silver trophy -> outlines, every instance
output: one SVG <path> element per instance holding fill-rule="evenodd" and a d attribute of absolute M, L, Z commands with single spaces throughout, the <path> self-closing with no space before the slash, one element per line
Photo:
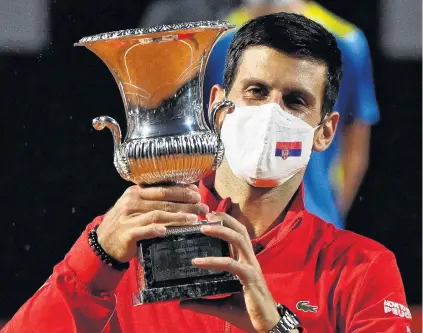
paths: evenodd
<path fill-rule="evenodd" d="M 202 21 L 192 23 L 165 25 L 147 29 L 136 29 L 105 33 L 83 38 L 74 45 L 86 47 L 97 55 L 107 66 L 115 78 L 122 96 L 126 113 L 127 125 L 126 136 L 122 143 L 120 126 L 112 117 L 104 116 L 93 119 L 93 127 L 98 130 L 110 128 L 114 139 L 114 165 L 123 178 L 136 184 L 188 184 L 196 182 L 217 168 L 223 160 L 224 150 L 219 134 L 218 121 L 221 113 L 234 108 L 233 102 L 225 101 L 215 106 L 209 113 L 206 120 L 203 109 L 203 83 L 206 64 L 212 48 L 219 37 L 232 26 L 226 22 L 214 21 Z M 197 269 L 190 264 L 193 257 L 229 255 L 228 243 L 200 234 L 200 225 L 189 227 L 170 227 L 165 238 L 139 242 L 140 277 L 136 303 L 143 303 L 205 296 L 239 291 L 241 286 L 238 280 L 230 274 Z"/>
<path fill-rule="evenodd" d="M 230 101 L 223 102 L 210 111 L 207 124 L 203 110 L 203 82 L 206 63 L 213 45 L 224 32 L 232 26 L 227 23 L 215 21 L 204 21 L 191 23 L 160 26 L 148 29 L 136 29 L 105 33 L 83 38 L 76 45 L 86 47 L 93 52 L 106 64 L 116 80 L 122 96 L 126 113 L 127 125 L 126 136 L 122 143 L 120 126 L 113 118 L 106 116 L 95 118 L 92 125 L 99 131 L 106 127 L 111 130 L 114 140 L 114 165 L 123 178 L 136 184 L 147 184 L 170 183 L 188 184 L 196 182 L 218 167 L 223 159 L 224 151 L 216 126 L 216 120 L 220 112 L 234 106 Z"/>

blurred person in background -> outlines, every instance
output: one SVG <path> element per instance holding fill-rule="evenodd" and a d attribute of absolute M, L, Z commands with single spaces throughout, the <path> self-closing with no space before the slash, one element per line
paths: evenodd
<path fill-rule="evenodd" d="M 234 7 L 234 0 L 159 0 L 151 2 L 142 16 L 139 25 L 142 27 L 148 27 L 165 24 L 170 24 L 193 21 L 212 20 L 227 15 Z M 237 0 L 235 4 L 240 4 Z"/>
<path fill-rule="evenodd" d="M 333 143 L 326 151 L 313 153 L 305 175 L 305 203 L 308 210 L 340 228 L 345 228 L 344 220 L 353 203 L 368 167 L 369 157 L 371 127 L 379 120 L 379 111 L 375 95 L 370 52 L 365 35 L 356 27 L 330 12 L 315 2 L 300 0 L 244 0 L 242 6 L 235 10 L 226 19 L 238 27 L 255 17 L 277 12 L 291 12 L 303 15 L 321 24 L 336 37 L 342 56 L 344 73 L 338 100 L 334 110 L 340 113 L 341 117 L 338 126 L 338 130 Z M 208 100 L 208 95 L 213 84 L 223 84 L 223 77 L 225 58 L 229 45 L 233 38 L 235 32 L 230 32 L 220 39 L 215 46 L 208 62 L 204 85 L 205 100 Z"/>

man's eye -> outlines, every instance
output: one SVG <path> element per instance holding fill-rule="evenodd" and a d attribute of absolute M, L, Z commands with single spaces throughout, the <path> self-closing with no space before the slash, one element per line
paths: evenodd
<path fill-rule="evenodd" d="M 251 87 L 247 89 L 247 92 L 252 95 L 257 96 L 267 96 L 267 90 L 265 88 L 257 87 Z"/>
<path fill-rule="evenodd" d="M 306 106 L 306 103 L 303 98 L 294 95 L 292 96 L 285 96 L 284 99 L 284 103 L 289 106 L 296 107 Z"/>

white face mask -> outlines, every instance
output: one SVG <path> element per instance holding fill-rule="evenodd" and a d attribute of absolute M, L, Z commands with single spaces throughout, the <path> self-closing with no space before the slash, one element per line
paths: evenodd
<path fill-rule="evenodd" d="M 266 105 L 236 107 L 234 111 L 226 115 L 221 130 L 221 136 L 225 149 L 225 156 L 234 175 L 246 181 L 251 185 L 257 187 L 274 187 L 284 183 L 307 166 L 312 150 L 315 129 L 304 121 L 286 112 L 276 103 L 264 104 Z"/>

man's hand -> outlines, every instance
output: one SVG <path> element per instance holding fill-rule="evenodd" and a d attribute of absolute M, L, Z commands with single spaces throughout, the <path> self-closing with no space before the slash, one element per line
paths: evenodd
<path fill-rule="evenodd" d="M 222 239 L 228 242 L 231 246 L 234 258 L 226 257 L 210 257 L 193 259 L 193 265 L 203 269 L 212 269 L 220 271 L 228 271 L 237 276 L 240 280 L 243 286 L 243 293 L 233 295 L 227 298 L 215 299 L 190 300 L 181 302 L 181 307 L 187 309 L 218 317 L 240 328 L 249 332 L 269 332 L 278 322 L 280 318 L 276 304 L 268 289 L 260 267 L 252 247 L 250 238 L 246 229 L 241 223 L 228 215 L 223 213 L 217 213 L 213 214 L 208 214 L 207 218 L 210 222 L 223 220 L 224 226 L 215 225 L 211 226 L 206 225 L 201 228 L 201 232 L 206 235 Z"/>
<path fill-rule="evenodd" d="M 197 215 L 205 215 L 209 211 L 208 207 L 200 202 L 201 198 L 199 192 L 198 187 L 194 185 L 187 186 L 160 186 L 151 187 L 133 186 L 127 189 L 111 210 L 107 214 L 97 230 L 98 240 L 105 252 L 120 262 L 128 262 L 134 257 L 137 251 L 137 242 L 141 240 L 163 236 L 166 231 L 166 226 L 173 225 L 187 225 L 194 224 L 197 220 Z"/>

